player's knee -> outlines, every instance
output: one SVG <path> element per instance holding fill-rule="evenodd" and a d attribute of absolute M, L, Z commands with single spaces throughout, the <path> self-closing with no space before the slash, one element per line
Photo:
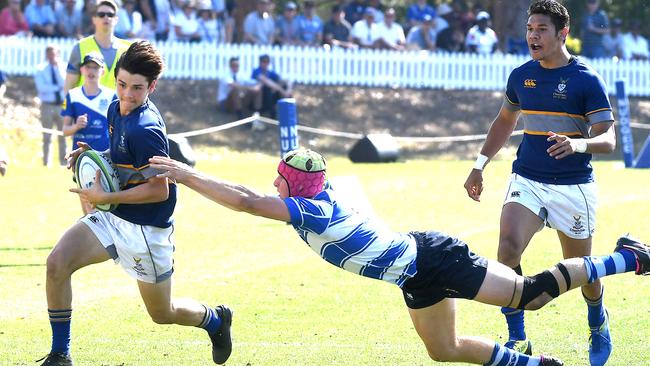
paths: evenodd
<path fill-rule="evenodd" d="M 48 255 L 46 262 L 46 275 L 48 279 L 55 280 L 60 279 L 64 279 L 70 276 L 71 274 L 65 261 L 65 257 L 60 251 L 54 250 Z"/>
<path fill-rule="evenodd" d="M 521 256 L 522 252 L 520 244 L 513 238 L 508 236 L 500 238 L 497 258 L 499 262 L 508 266 L 512 268 L 520 264 Z"/>
<path fill-rule="evenodd" d="M 458 345 L 456 341 L 452 343 L 447 345 L 427 345 L 427 350 L 429 357 L 433 360 L 437 362 L 452 362 L 457 359 L 458 351 Z"/>
<path fill-rule="evenodd" d="M 554 298 L 544 293 L 532 300 L 525 306 L 525 310 L 539 310 L 553 299 Z"/>
<path fill-rule="evenodd" d="M 157 324 L 172 324 L 174 319 L 171 312 L 166 310 L 148 310 L 149 314 L 153 322 Z"/>

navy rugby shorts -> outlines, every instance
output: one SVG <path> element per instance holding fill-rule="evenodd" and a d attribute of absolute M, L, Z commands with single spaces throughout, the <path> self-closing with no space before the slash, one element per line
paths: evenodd
<path fill-rule="evenodd" d="M 435 304 L 446 298 L 460 298 L 473 299 L 477 294 L 487 273 L 488 260 L 471 252 L 466 243 L 460 240 L 439 232 L 430 231 L 428 232 L 410 232 L 417 242 L 417 253 L 416 264 L 417 272 L 414 277 L 406 281 L 402 287 L 404 299 L 408 307 L 412 309 L 421 309 Z"/>

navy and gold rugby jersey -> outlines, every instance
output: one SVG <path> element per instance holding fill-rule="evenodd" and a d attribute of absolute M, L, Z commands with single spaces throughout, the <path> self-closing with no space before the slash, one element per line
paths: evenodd
<path fill-rule="evenodd" d="M 549 131 L 575 138 L 589 138 L 589 128 L 596 124 L 614 120 L 604 81 L 592 68 L 573 56 L 567 65 L 553 69 L 543 68 L 538 61 L 532 60 L 513 70 L 509 77 L 507 85 L 505 107 L 513 111 L 520 110 L 524 126 L 524 136 L 517 152 L 517 158 L 513 164 L 513 172 L 529 179 L 543 183 L 558 184 L 578 184 L 592 182 L 591 154 L 583 153 L 573 154 L 559 160 L 549 155 L 546 150 L 555 143 L 547 141 Z"/>
<path fill-rule="evenodd" d="M 120 116 L 118 99 L 109 106 L 108 115 L 110 142 L 110 157 L 118 170 L 121 188 L 128 189 L 143 183 L 148 179 L 156 175 L 158 171 L 150 167 L 149 158 L 156 156 L 169 156 L 169 146 L 164 122 L 159 112 L 153 103 L 148 100 L 141 106 L 135 109 L 126 116 Z M 172 225 L 172 216 L 176 202 L 176 186 L 170 183 L 168 199 L 162 202 L 142 204 L 120 204 L 112 213 L 121 218 L 135 224 L 148 225 L 165 228 Z"/>

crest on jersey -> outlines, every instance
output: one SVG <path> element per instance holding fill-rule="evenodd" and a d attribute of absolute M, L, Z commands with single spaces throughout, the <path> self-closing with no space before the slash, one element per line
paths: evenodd
<path fill-rule="evenodd" d="M 553 97 L 557 99 L 566 99 L 567 87 L 568 81 L 569 81 L 568 77 L 567 79 L 560 78 L 559 82 L 556 88 L 553 93 Z"/>

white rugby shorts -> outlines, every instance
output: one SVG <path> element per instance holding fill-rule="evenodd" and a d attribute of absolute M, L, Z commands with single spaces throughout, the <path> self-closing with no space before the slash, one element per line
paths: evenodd
<path fill-rule="evenodd" d="M 534 181 L 513 173 L 510 180 L 504 203 L 515 202 L 524 206 L 540 217 L 547 226 L 557 230 L 574 239 L 587 239 L 595 232 L 595 213 L 597 206 L 597 187 L 594 182 L 582 184 L 564 185 L 547 184 Z"/>
<path fill-rule="evenodd" d="M 168 228 L 161 228 L 153 226 L 135 224 L 120 218 L 108 212 L 96 211 L 83 217 L 81 221 L 89 227 L 105 248 L 116 264 L 120 264 L 129 275 L 138 280 L 149 283 L 158 283 L 170 278 L 173 272 L 173 255 L 174 247 L 172 239 L 173 225 Z"/>

